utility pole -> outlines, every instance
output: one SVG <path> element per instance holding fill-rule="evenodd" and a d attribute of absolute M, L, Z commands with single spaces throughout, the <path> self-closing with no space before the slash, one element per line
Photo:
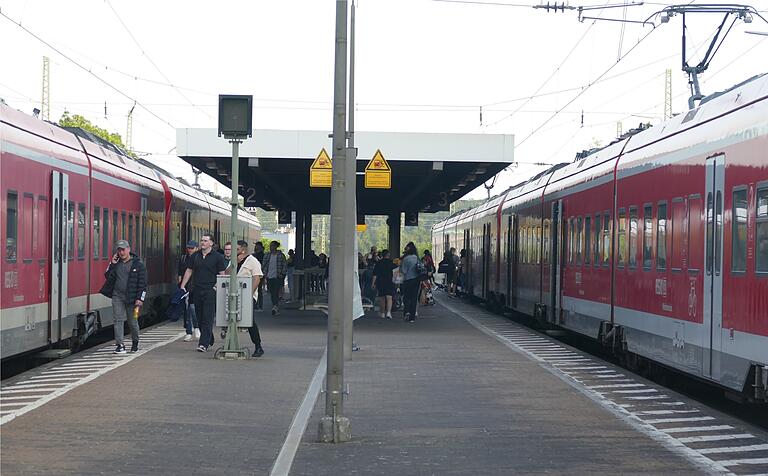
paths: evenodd
<path fill-rule="evenodd" d="M 329 299 L 325 416 L 320 421 L 318 433 L 321 442 L 345 442 L 351 439 L 350 421 L 343 416 L 344 390 L 344 319 L 352 314 L 352 295 L 346 289 L 352 289 L 353 244 L 347 241 L 349 228 L 354 234 L 355 222 L 355 163 L 347 158 L 346 137 L 347 61 L 347 0 L 336 0 L 335 64 L 334 81 L 334 101 L 331 204 L 331 237 Z M 352 201 L 347 201 L 351 191 Z"/>
<path fill-rule="evenodd" d="M 350 22 L 350 35 L 349 58 L 350 63 L 349 74 L 348 137 L 347 161 L 352 161 L 356 173 L 357 152 L 354 139 L 354 99 L 355 77 L 355 5 L 354 0 L 352 0 Z M 352 358 L 353 344 L 353 324 L 355 316 L 353 315 L 354 309 L 352 309 L 348 317 L 345 314 L 344 327 L 344 354 L 345 360 L 350 361 Z M 351 230 L 350 243 L 356 244 L 356 227 Z M 356 196 L 352 203 L 352 207 L 355 212 L 355 224 L 357 223 L 356 210 Z M 356 174 L 353 176 L 352 189 L 356 191 Z M 359 280 L 353 280 L 352 287 L 359 286 Z M 354 289 L 350 289 L 350 300 L 354 299 L 353 298 Z M 347 249 L 354 250 L 354 244 L 353 247 Z"/>
<path fill-rule="evenodd" d="M 671 69 L 666 69 L 665 74 L 665 84 L 664 117 L 666 119 L 672 118 L 672 73 Z"/>
<path fill-rule="evenodd" d="M 41 111 L 41 119 L 48 122 L 50 118 L 50 77 L 49 58 L 44 55 L 43 60 L 42 92 Z"/>

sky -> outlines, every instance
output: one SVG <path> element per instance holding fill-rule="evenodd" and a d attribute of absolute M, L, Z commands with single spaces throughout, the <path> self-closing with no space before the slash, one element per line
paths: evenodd
<path fill-rule="evenodd" d="M 500 174 L 493 185 L 494 194 L 541 171 L 548 164 L 572 161 L 576 152 L 612 142 L 620 126 L 623 132 L 642 123 L 660 124 L 664 113 L 665 70 L 671 69 L 673 114 L 687 111 L 688 79 L 682 71 L 681 16 L 674 16 L 663 25 L 654 14 L 670 3 L 656 2 L 627 6 L 625 1 L 566 2 L 571 6 L 596 5 L 614 7 L 585 10 L 582 15 L 602 20 L 582 19 L 574 9 L 555 12 L 532 8 L 536 1 L 359 0 L 356 11 L 355 130 L 373 131 L 515 134 L 517 164 Z M 194 179 L 191 168 L 174 154 L 177 127 L 217 127 L 217 94 L 250 94 L 254 95 L 254 129 L 332 130 L 335 0 L 228 1 L 79 0 L 71 3 L 52 0 L 0 0 L 0 96 L 11 106 L 30 113 L 42 101 L 42 56 L 50 57 L 50 120 L 57 121 L 66 109 L 126 138 L 127 115 L 135 103 L 132 146 L 136 152 L 190 182 Z M 756 16 L 750 25 L 738 19 L 700 80 L 704 95 L 721 90 L 768 70 L 768 36 L 751 35 L 747 31 L 768 32 L 768 25 Z M 687 16 L 689 64 L 700 62 L 722 15 L 703 14 Z M 204 175 L 200 184 L 225 196 L 229 192 Z M 751 0 L 750 4 L 768 19 L 768 0 Z M 654 25 L 608 21 L 612 19 L 643 20 L 650 18 Z M 467 198 L 485 198 L 486 189 L 478 187 Z"/>

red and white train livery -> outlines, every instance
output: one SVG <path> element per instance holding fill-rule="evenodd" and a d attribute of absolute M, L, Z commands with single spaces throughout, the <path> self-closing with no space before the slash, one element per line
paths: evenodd
<path fill-rule="evenodd" d="M 449 247 L 467 250 L 466 292 L 500 307 L 519 311 L 601 341 L 630 356 L 640 356 L 759 399 L 766 399 L 768 352 L 768 75 L 762 75 L 702 102 L 701 106 L 664 123 L 616 142 L 571 164 L 562 164 L 476 208 L 451 217 L 432 228 L 434 253 L 439 257 Z"/>
<path fill-rule="evenodd" d="M 104 271 L 113 252 L 113 242 L 127 238 L 135 252 L 146 262 L 149 278 L 149 300 L 153 305 L 144 307 L 142 317 L 160 311 L 175 282 L 175 265 L 186 242 L 210 231 L 218 243 L 227 237 L 231 212 L 230 206 L 124 155 L 116 148 L 79 130 L 71 132 L 21 113 L 0 102 L 0 239 L 4 245 L 1 266 L 0 312 L 1 358 L 5 358 L 54 345 L 78 345 L 95 331 L 113 324 L 110 300 L 99 294 Z M 260 225 L 255 217 L 242 210 L 238 216 L 238 236 L 252 242 L 260 237 Z"/>

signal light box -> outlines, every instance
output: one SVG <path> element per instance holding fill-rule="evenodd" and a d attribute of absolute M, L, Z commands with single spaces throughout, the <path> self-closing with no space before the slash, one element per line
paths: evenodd
<path fill-rule="evenodd" d="M 228 139 L 252 137 L 252 113 L 253 95 L 219 95 L 219 109 L 218 136 L 228 138 Z"/>

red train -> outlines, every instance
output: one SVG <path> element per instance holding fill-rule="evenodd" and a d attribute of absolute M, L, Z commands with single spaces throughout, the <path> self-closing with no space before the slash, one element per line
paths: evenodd
<path fill-rule="evenodd" d="M 432 228 L 434 252 L 439 258 L 447 248 L 467 249 L 466 292 L 497 307 L 517 311 L 603 342 L 628 359 L 645 358 L 744 394 L 751 399 L 767 400 L 768 368 L 768 75 L 762 75 L 704 101 L 699 107 L 652 128 L 623 139 L 574 162 L 555 167 L 474 209 L 452 216 Z"/>
<path fill-rule="evenodd" d="M 205 194 L 123 154 L 119 149 L 81 130 L 69 131 L 19 112 L 0 102 L 0 238 L 5 246 L 0 264 L 3 284 L 0 294 L 1 359 L 50 346 L 79 345 L 95 331 L 113 324 L 111 301 L 98 293 L 116 239 L 127 239 L 148 267 L 150 306 L 144 306 L 142 317 L 160 312 L 175 283 L 175 264 L 187 240 L 200 238 L 201 233 L 211 232 L 218 243 L 227 239 L 231 214 L 230 205 Z M 242 210 L 238 216 L 238 236 L 250 242 L 260 237 L 260 224 L 254 216 Z"/>

